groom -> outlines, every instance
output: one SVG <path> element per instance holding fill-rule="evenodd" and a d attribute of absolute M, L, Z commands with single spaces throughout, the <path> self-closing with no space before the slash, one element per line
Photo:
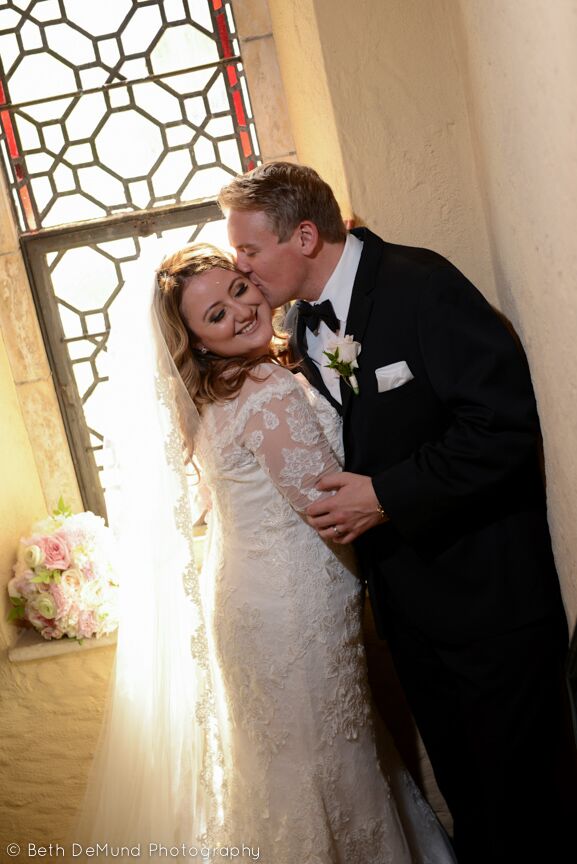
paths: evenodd
<path fill-rule="evenodd" d="M 454 820 L 454 841 L 460 864 L 510 864 L 568 860 L 561 852 L 577 809 L 574 750 L 562 672 L 568 632 L 551 548 L 538 457 L 539 427 L 528 368 L 518 346 L 494 310 L 455 267 L 434 252 L 388 244 L 365 228 L 346 233 L 333 191 L 311 168 L 278 162 L 262 166 L 224 187 L 219 198 L 240 269 L 247 274 L 275 308 L 297 298 L 286 320 L 305 375 L 342 412 L 346 472 L 323 479 L 317 488 L 337 493 L 309 507 L 309 521 L 327 540 L 355 543 L 379 631 L 388 641 L 403 685 Z M 361 344 L 355 368 L 329 369 L 325 349 L 342 354 L 345 333 Z M 349 376 L 353 370 L 359 389 L 354 393 Z"/>

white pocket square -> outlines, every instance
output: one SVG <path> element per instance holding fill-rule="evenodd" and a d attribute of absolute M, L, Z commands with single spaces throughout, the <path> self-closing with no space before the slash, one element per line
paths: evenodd
<path fill-rule="evenodd" d="M 375 372 L 379 393 L 388 391 L 397 388 L 413 379 L 413 375 L 409 367 L 405 361 L 401 361 L 376 369 Z"/>

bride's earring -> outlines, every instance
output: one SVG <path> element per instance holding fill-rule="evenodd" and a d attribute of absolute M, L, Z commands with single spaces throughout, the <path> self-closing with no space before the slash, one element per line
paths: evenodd
<path fill-rule="evenodd" d="M 206 354 L 208 350 L 205 346 L 200 346 L 199 349 L 202 354 Z"/>

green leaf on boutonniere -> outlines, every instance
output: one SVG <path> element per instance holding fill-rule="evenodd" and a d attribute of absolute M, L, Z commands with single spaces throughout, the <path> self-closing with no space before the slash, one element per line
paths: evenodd
<path fill-rule="evenodd" d="M 325 364 L 325 368 L 334 369 L 343 379 L 347 385 L 351 387 L 356 396 L 359 392 L 357 380 L 353 370 L 353 362 L 340 359 L 339 354 L 339 349 L 337 346 L 333 352 L 325 350 L 323 352 L 330 362 Z"/>
<path fill-rule="evenodd" d="M 341 377 L 349 378 L 352 374 L 351 362 L 345 362 L 339 359 L 339 350 L 337 347 L 334 353 L 327 351 L 322 352 L 328 357 L 329 362 L 326 366 L 326 368 L 335 369 Z"/>

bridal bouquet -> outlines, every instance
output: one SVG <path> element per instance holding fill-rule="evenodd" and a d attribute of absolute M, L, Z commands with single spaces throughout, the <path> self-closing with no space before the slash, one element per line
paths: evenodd
<path fill-rule="evenodd" d="M 58 639 L 65 636 L 79 640 L 94 637 L 98 638 L 115 630 L 117 626 L 117 601 L 118 585 L 112 565 L 112 536 L 103 519 L 88 511 L 73 515 L 61 499 L 52 516 L 35 524 L 30 537 L 21 539 L 13 577 L 7 586 L 12 606 L 9 618 L 32 625 L 46 639 Z"/>

